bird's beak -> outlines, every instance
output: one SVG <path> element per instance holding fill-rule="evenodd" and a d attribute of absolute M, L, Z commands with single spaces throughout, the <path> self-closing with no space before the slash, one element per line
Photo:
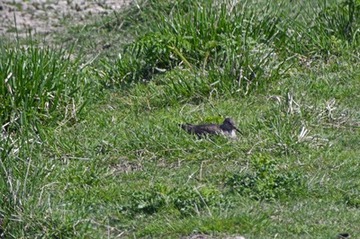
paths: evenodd
<path fill-rule="evenodd" d="M 242 136 L 243 134 L 239 129 L 235 127 L 235 130 L 241 134 Z"/>

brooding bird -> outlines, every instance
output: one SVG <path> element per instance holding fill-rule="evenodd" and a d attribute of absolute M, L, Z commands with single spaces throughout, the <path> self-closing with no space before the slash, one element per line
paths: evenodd
<path fill-rule="evenodd" d="M 337 239 L 345 239 L 350 238 L 350 234 L 348 233 L 341 233 L 337 235 Z"/>
<path fill-rule="evenodd" d="M 230 118 L 225 118 L 224 122 L 220 125 L 216 124 L 209 124 L 193 125 L 188 123 L 184 124 L 180 124 L 181 128 L 188 132 L 188 133 L 197 135 L 200 138 L 207 135 L 223 135 L 230 138 L 234 139 L 237 138 L 236 131 L 242 134 L 240 130 L 236 127 L 234 121 Z"/>

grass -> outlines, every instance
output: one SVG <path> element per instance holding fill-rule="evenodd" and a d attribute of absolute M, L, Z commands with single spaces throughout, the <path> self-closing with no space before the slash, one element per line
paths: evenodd
<path fill-rule="evenodd" d="M 166 1 L 145 2 L 85 26 L 69 26 L 67 32 L 52 38 L 53 47 L 39 47 L 33 37 L 26 46 L 3 40 L 0 62 L 1 70 L 0 101 L 2 133 L 0 137 L 0 232 L 8 238 L 177 238 L 200 234 L 215 238 L 242 236 L 246 238 L 336 238 L 337 234 L 346 232 L 355 237 L 359 229 L 360 184 L 358 179 L 360 106 L 359 90 L 359 1 L 325 1 L 320 4 L 250 1 L 209 3 L 205 1 L 194 2 L 183 0 L 176 4 Z M 224 116 L 233 116 L 244 135 L 235 141 L 220 137 L 199 140 L 183 131 L 177 125 L 183 122 L 221 122 Z M 101 42 L 118 41 L 98 54 L 91 39 Z M 60 43 L 65 36 L 69 45 Z"/>

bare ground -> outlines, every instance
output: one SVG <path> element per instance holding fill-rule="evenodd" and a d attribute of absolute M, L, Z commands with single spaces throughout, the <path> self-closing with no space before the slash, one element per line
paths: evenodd
<path fill-rule="evenodd" d="M 42 34 L 47 34 L 60 31 L 63 29 L 63 24 L 65 20 L 79 24 L 84 23 L 94 15 L 107 14 L 120 9 L 130 4 L 134 0 L 93 0 L 89 1 L 79 0 L 35 0 L 31 1 L 21 0 L 4 0 L 0 2 L 0 36 L 6 35 L 9 36 L 17 34 L 21 36 L 31 32 L 31 34 L 39 33 Z"/>

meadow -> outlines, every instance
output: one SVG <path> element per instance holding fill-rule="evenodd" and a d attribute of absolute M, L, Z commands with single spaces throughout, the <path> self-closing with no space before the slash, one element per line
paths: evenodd
<path fill-rule="evenodd" d="M 97 16 L 85 26 L 64 21 L 65 30 L 45 39 L 37 34 L 14 40 L 3 35 L 0 39 L 0 238 L 237 238 L 336 238 L 341 232 L 357 239 L 360 229 L 360 0 L 285 1 L 241 0 L 237 1 L 144 0 L 106 16 Z M 224 117 L 232 117 L 243 134 L 236 140 L 219 137 L 200 139 L 187 133 L 178 126 L 182 123 L 221 123 Z"/>

